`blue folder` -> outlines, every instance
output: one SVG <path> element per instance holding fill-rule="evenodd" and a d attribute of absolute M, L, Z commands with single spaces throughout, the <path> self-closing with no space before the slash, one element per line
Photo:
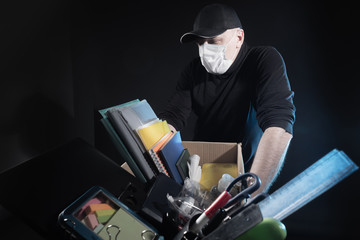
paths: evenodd
<path fill-rule="evenodd" d="M 169 173 L 173 179 L 177 182 L 181 184 L 183 184 L 183 180 L 176 166 L 176 164 L 184 149 L 181 138 L 180 132 L 177 132 L 159 151 L 160 158 L 162 159 L 167 168 Z"/>

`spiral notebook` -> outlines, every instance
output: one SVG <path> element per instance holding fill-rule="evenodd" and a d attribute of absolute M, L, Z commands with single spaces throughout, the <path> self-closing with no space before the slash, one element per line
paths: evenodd
<path fill-rule="evenodd" d="M 162 138 L 148 151 L 150 156 L 153 160 L 159 171 L 159 172 L 163 173 L 167 176 L 170 177 L 170 175 L 168 172 L 168 171 L 163 162 L 159 156 L 158 153 L 161 147 L 168 142 L 168 140 L 174 135 L 174 131 L 170 131 Z"/>

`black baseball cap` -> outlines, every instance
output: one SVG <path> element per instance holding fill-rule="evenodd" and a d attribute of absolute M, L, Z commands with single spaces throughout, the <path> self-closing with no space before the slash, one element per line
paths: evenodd
<path fill-rule="evenodd" d="M 211 38 L 221 34 L 229 29 L 240 27 L 238 28 L 242 28 L 242 26 L 238 16 L 234 9 L 226 5 L 222 4 L 211 4 L 202 8 L 198 14 L 195 20 L 193 27 L 193 31 L 185 33 L 180 39 L 181 43 L 193 42 L 196 38 Z"/>

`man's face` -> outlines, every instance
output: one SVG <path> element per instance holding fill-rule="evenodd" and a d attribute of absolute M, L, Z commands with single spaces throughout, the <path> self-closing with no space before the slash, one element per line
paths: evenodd
<path fill-rule="evenodd" d="M 223 33 L 215 37 L 211 38 L 200 38 L 196 40 L 196 44 L 197 43 L 199 47 L 205 43 L 209 44 L 222 45 L 227 45 L 225 55 L 226 59 L 233 60 L 236 58 L 237 54 L 241 47 L 244 39 L 244 34 L 243 30 L 238 28 L 233 28 L 235 29 L 229 29 Z"/>

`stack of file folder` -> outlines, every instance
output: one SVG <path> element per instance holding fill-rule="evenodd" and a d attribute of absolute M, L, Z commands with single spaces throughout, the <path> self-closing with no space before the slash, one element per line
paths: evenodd
<path fill-rule="evenodd" d="M 126 162 L 135 176 L 145 183 L 161 173 L 172 178 L 181 185 L 185 179 L 188 175 L 187 164 L 189 156 L 188 150 L 183 148 L 180 132 L 175 132 L 171 131 L 166 121 L 159 119 L 147 101 L 137 99 L 126 103 L 105 109 L 98 110 L 102 117 L 101 121 L 110 136 L 121 156 Z"/>

